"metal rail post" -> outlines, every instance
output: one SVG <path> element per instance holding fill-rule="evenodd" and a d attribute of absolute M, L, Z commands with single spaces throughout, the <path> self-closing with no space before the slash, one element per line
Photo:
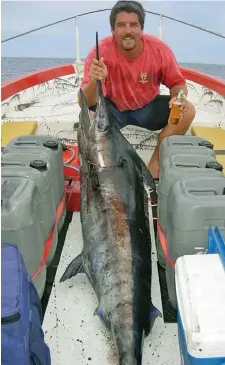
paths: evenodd
<path fill-rule="evenodd" d="M 76 36 L 76 63 L 80 63 L 81 62 L 80 57 L 79 41 L 79 29 L 78 20 L 78 16 L 75 16 L 75 20 Z"/>

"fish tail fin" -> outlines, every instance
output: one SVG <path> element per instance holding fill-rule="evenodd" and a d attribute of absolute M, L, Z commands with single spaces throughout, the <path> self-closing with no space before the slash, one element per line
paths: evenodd
<path fill-rule="evenodd" d="M 85 272 L 84 270 L 82 258 L 82 254 L 80 254 L 73 260 L 71 262 L 67 267 L 65 271 L 60 280 L 60 283 L 63 282 L 79 273 L 83 273 Z"/>

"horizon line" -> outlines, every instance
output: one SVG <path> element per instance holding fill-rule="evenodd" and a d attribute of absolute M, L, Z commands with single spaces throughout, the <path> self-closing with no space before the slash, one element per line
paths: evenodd
<path fill-rule="evenodd" d="M 6 58 L 29 58 L 46 59 L 68 59 L 73 60 L 75 61 L 71 63 L 76 63 L 76 58 L 74 57 L 61 57 L 51 56 L 47 57 L 43 56 L 5 56 L 1 55 L 1 59 Z M 225 66 L 225 62 L 224 64 L 220 63 L 207 63 L 194 61 L 190 62 L 182 61 L 177 61 L 178 63 L 187 64 L 191 64 L 208 65 Z M 83 58 L 82 58 L 79 60 L 83 62 L 85 61 L 85 57 Z"/>

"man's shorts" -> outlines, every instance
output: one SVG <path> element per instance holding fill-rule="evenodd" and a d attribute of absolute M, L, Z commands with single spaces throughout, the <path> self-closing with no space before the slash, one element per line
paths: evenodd
<path fill-rule="evenodd" d="M 134 111 L 119 111 L 114 103 L 107 98 L 105 98 L 107 108 L 109 115 L 110 120 L 114 121 L 120 129 L 128 125 L 132 125 L 142 127 L 152 131 L 156 131 L 162 129 L 167 125 L 170 111 L 169 107 L 170 95 L 157 95 L 155 99 L 143 107 Z M 90 110 L 95 111 L 96 105 L 89 108 Z"/>

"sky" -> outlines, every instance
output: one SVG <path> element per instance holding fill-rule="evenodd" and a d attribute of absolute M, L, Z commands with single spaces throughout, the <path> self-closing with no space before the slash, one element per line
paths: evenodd
<path fill-rule="evenodd" d="M 101 9 L 110 8 L 114 5 L 115 1 L 18 1 L 10 1 L 6 0 L 1 2 L 1 18 L 2 22 L 1 33 L 1 40 L 59 20 L 89 11 Z M 2 57 L 21 57 L 76 58 L 76 41 L 75 20 L 73 19 L 1 44 Z M 170 46 L 179 62 L 225 64 L 225 39 L 210 34 L 164 18 L 163 23 L 163 40 Z M 161 1 L 141 1 L 146 10 L 156 12 L 183 20 L 220 33 L 225 34 L 225 1 Z M 80 58 L 84 59 L 95 42 L 95 32 L 98 31 L 100 39 L 110 34 L 109 19 L 109 11 L 97 13 L 79 17 L 79 30 Z M 144 32 L 159 36 L 159 17 L 147 13 Z"/>

